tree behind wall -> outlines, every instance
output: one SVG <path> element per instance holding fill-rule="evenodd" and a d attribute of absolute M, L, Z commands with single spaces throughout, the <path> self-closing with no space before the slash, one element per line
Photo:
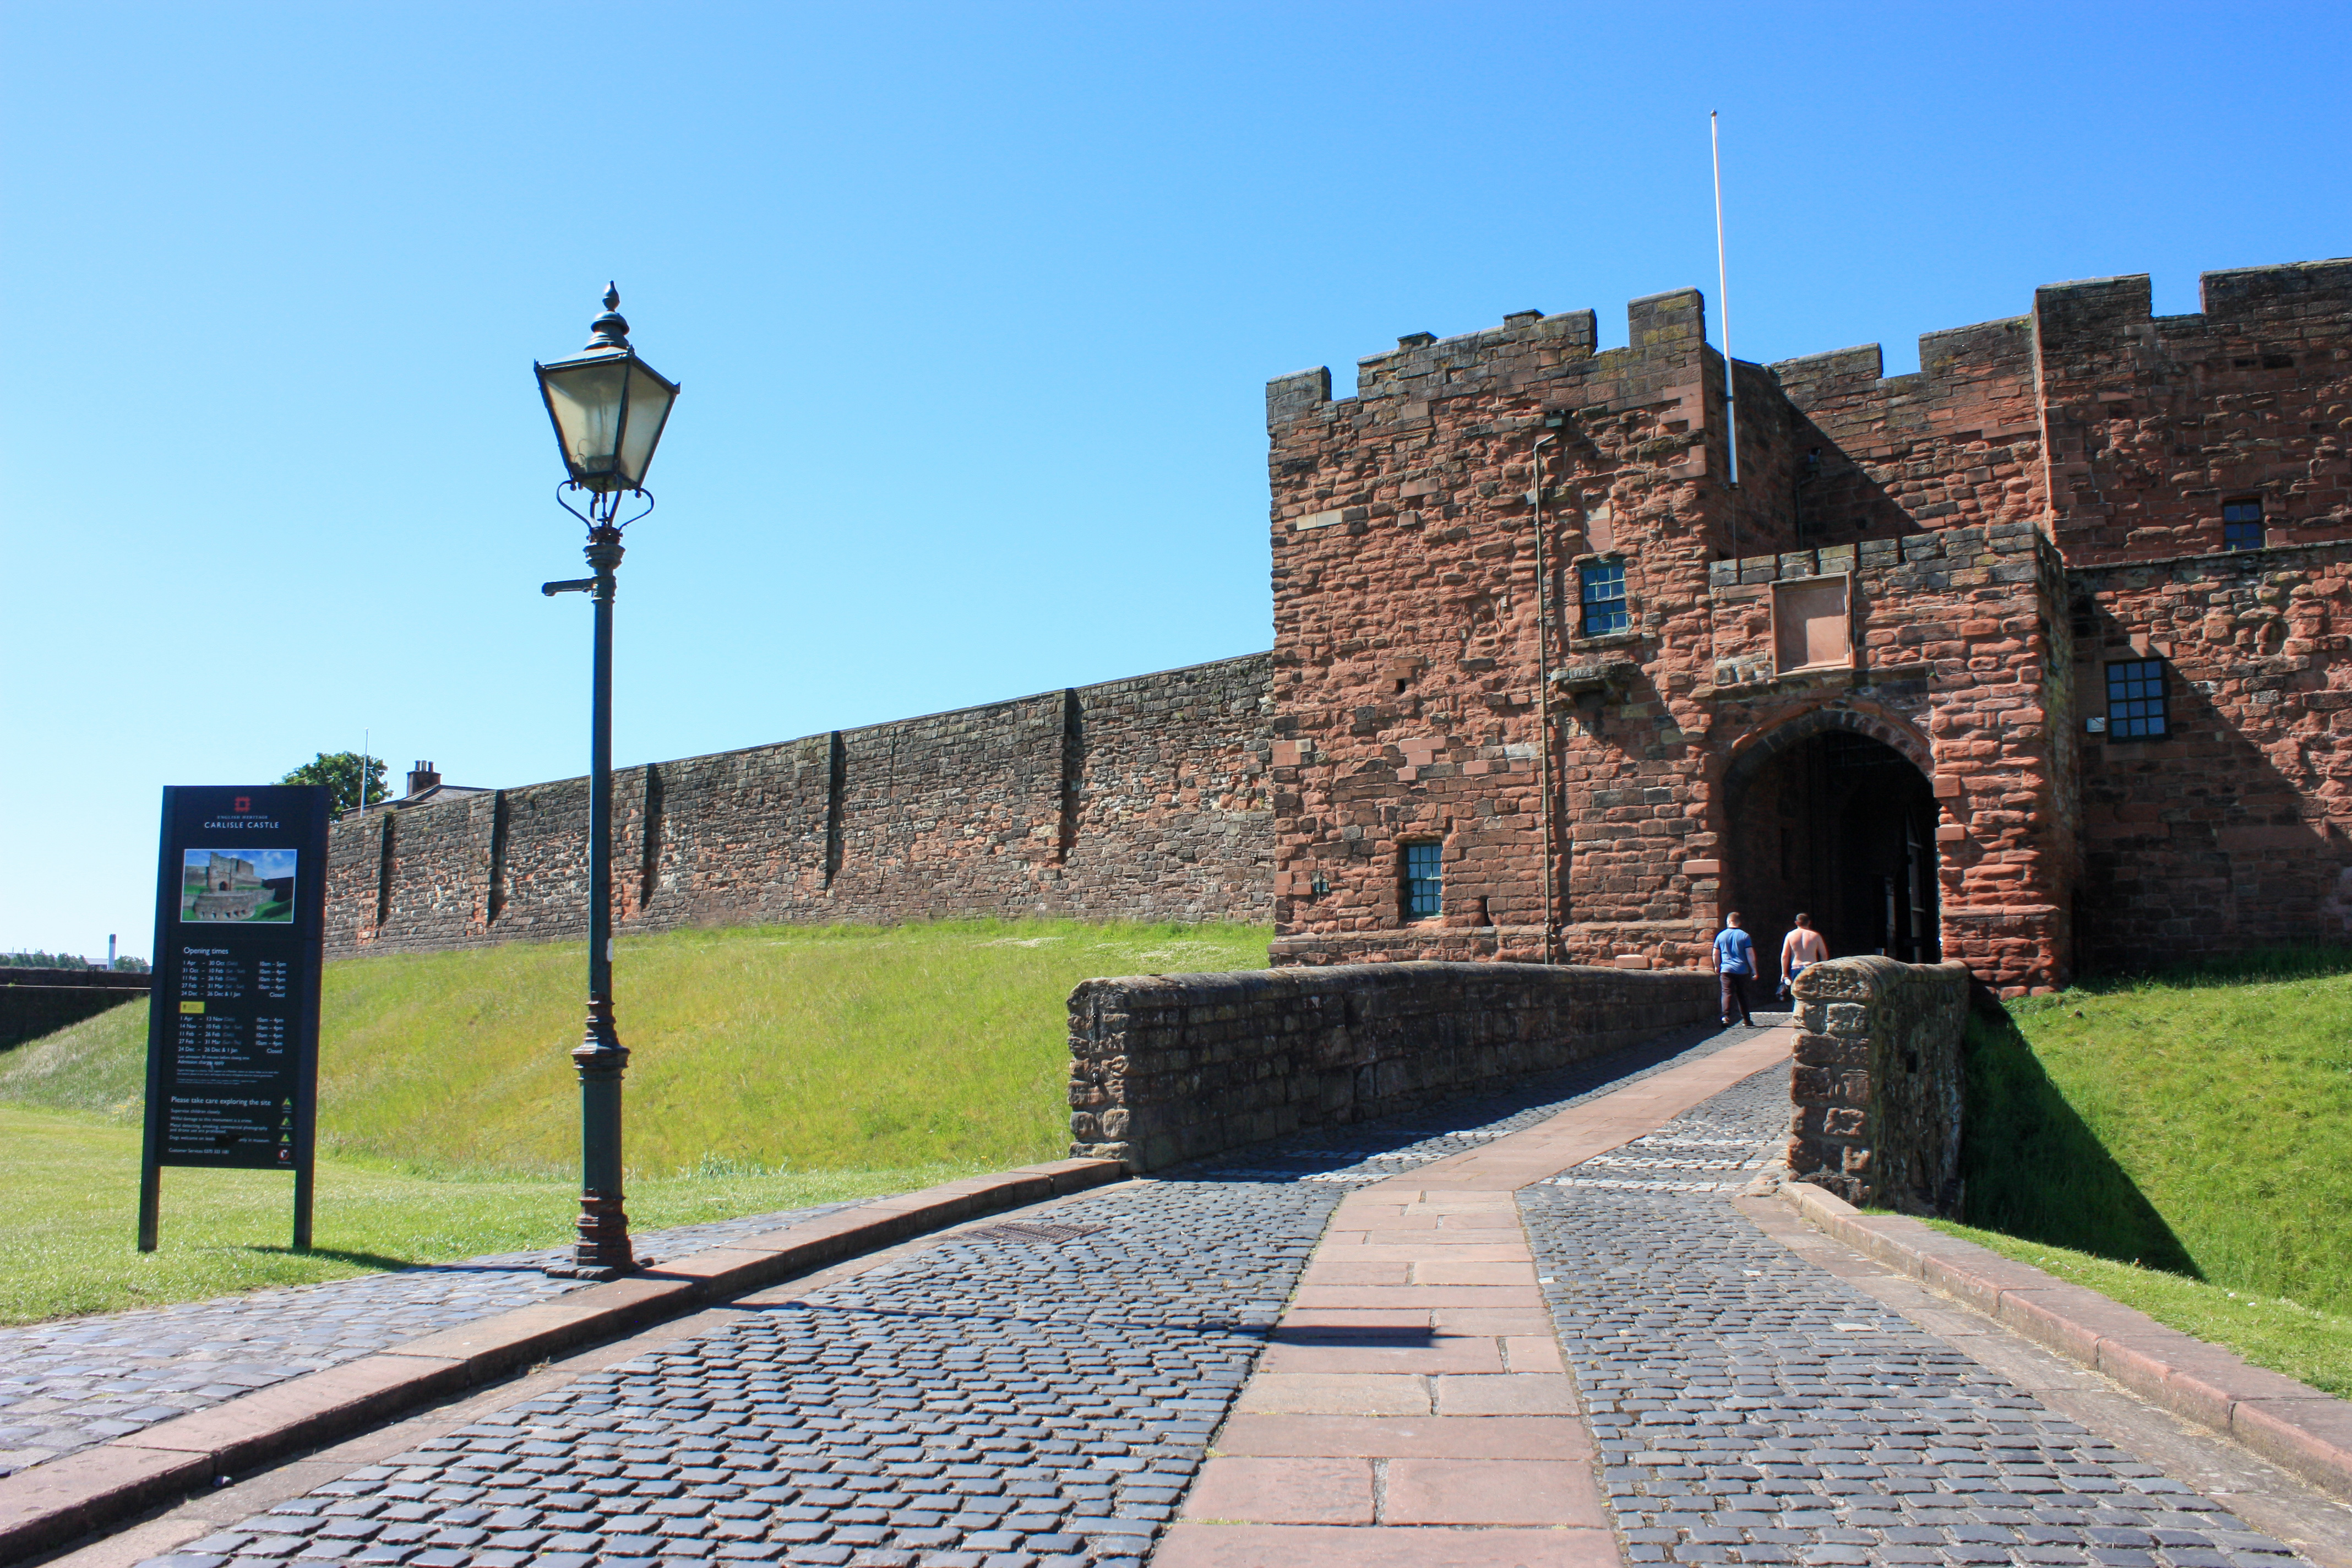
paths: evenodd
<path fill-rule="evenodd" d="M 312 763 L 300 765 L 288 773 L 280 782 L 287 784 L 324 785 L 330 790 L 331 808 L 340 814 L 358 805 L 362 760 L 356 752 L 319 753 Z M 385 763 L 380 758 L 366 758 L 366 804 L 375 804 L 387 798 Z"/>

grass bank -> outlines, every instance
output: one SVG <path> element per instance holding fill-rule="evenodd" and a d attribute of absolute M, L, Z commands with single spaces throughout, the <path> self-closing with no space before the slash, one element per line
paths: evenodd
<path fill-rule="evenodd" d="M 1085 925 L 1070 922 L 961 922 L 893 928 L 742 928 L 623 938 L 615 962 L 616 1009 L 628 1047 L 628 1165 L 647 1176 L 713 1168 L 828 1170 L 1014 1164 L 1057 1156 L 1066 1144 L 1066 994 L 1087 976 L 1262 967 L 1270 933 L 1265 927 Z M 420 1174 L 562 1176 L 576 1161 L 576 1082 L 566 1054 L 579 1037 L 583 948 L 576 942 L 348 960 L 329 965 L 321 1009 L 320 1152 Z M 132 1004 L 0 1056 L 0 1102 L 137 1122 L 142 1089 L 145 1007 Z"/>
<path fill-rule="evenodd" d="M 568 1243 L 577 1186 L 556 1179 L 433 1179 L 325 1159 L 318 1166 L 314 1250 L 290 1252 L 291 1179 L 278 1172 L 166 1171 L 159 1249 L 143 1256 L 134 1247 L 140 1130 L 79 1116 L 0 1106 L 0 1180 L 19 1195 L 0 1223 L 0 1325 L 199 1299 L 256 1289 L 308 1284 L 378 1270 Z M 903 1191 L 970 1173 L 958 1168 L 932 1168 L 790 1174 L 675 1176 L 633 1182 L 627 1204 L 634 1226 L 641 1231 Z"/>
<path fill-rule="evenodd" d="M 2227 967 L 2091 982 L 2055 995 L 2010 1003 L 2005 1020 L 1970 1020 L 1966 1223 L 1943 1228 L 2100 1290 L 2185 1331 L 2227 1344 L 2250 1359 L 2340 1394 L 2352 1394 L 2352 953 L 2325 952 L 2253 956 Z"/>
<path fill-rule="evenodd" d="M 573 1204 L 578 1092 L 566 1054 L 578 1037 L 583 946 L 562 943 L 344 961 L 329 965 L 322 1005 L 318 1252 L 286 1252 L 290 1183 L 278 1173 L 167 1172 L 163 1250 L 143 1258 L 131 1247 L 147 1008 L 136 1003 L 0 1054 L 0 1184 L 36 1196 L 0 1214 L 0 1322 L 172 1300 L 562 1242 Z M 959 921 L 902 928 L 749 928 L 623 938 L 614 972 L 623 1038 L 630 1047 L 627 1156 L 634 1224 L 647 1228 L 888 1192 L 1058 1155 L 1066 1149 L 1066 994 L 1089 975 L 1258 968 L 1271 932 L 1261 927 Z"/>

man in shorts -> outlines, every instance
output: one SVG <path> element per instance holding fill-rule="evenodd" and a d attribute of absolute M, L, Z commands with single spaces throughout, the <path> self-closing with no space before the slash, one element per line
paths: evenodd
<path fill-rule="evenodd" d="M 1757 971 L 1753 941 L 1742 928 L 1740 913 L 1734 911 L 1725 916 L 1725 926 L 1714 941 L 1714 952 L 1720 983 L 1721 1000 L 1719 1011 L 1723 1026 L 1729 1026 L 1736 1012 L 1739 1024 L 1752 1026 L 1745 988 L 1746 980 Z"/>
<path fill-rule="evenodd" d="M 1825 941 L 1813 927 L 1809 914 L 1801 912 L 1795 916 L 1795 926 L 1785 937 L 1780 954 L 1781 995 L 1791 996 L 1794 979 L 1806 968 L 1829 957 Z"/>

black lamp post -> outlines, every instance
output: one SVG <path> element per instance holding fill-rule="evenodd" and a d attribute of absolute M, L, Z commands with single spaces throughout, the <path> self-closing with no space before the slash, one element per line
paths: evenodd
<path fill-rule="evenodd" d="M 652 510 L 653 500 L 641 484 L 679 387 L 651 370 L 630 346 L 616 289 L 609 286 L 589 344 L 577 357 L 533 367 L 569 473 L 558 490 L 558 501 L 589 526 L 584 555 L 593 576 L 542 584 L 542 593 L 587 592 L 594 602 L 589 833 L 588 1004 L 584 1039 L 572 1053 L 582 1088 L 583 1190 L 576 1241 L 570 1259 L 547 1270 L 569 1278 L 610 1279 L 634 1268 L 623 1191 L 622 1082 L 629 1054 L 617 1037 L 612 997 L 611 692 L 612 614 L 624 528 Z M 625 500 L 643 503 L 633 518 L 618 517 Z"/>

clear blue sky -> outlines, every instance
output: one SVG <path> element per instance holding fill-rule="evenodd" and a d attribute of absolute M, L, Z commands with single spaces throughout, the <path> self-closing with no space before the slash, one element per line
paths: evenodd
<path fill-rule="evenodd" d="M 625 763 L 691 755 L 1180 665 L 1270 646 L 1261 388 L 1269 376 L 1328 363 L 1344 394 L 1355 362 L 1407 332 L 1474 331 L 1519 309 L 1598 309 L 1603 345 L 1622 342 L 1628 298 L 1714 279 L 1706 113 L 1724 111 L 1735 352 L 1760 362 L 1882 340 L 1890 371 L 1915 367 L 1916 333 L 2024 311 L 2039 282 L 2149 271 L 2159 311 L 2193 310 L 2198 271 L 2352 252 L 2347 131 L 2352 6 L 2048 5 L 1097 5 L 104 4 L 10 0 L 0 20 L 0 947 L 147 952 L 159 786 L 270 781 L 322 749 L 434 758 L 453 783 L 512 785 L 583 771 L 587 606 L 535 591 L 581 566 L 530 363 L 578 348 L 606 279 L 617 278 L 639 348 L 686 388 L 650 478 L 661 510 L 633 532 L 622 581 L 616 753 Z"/>

